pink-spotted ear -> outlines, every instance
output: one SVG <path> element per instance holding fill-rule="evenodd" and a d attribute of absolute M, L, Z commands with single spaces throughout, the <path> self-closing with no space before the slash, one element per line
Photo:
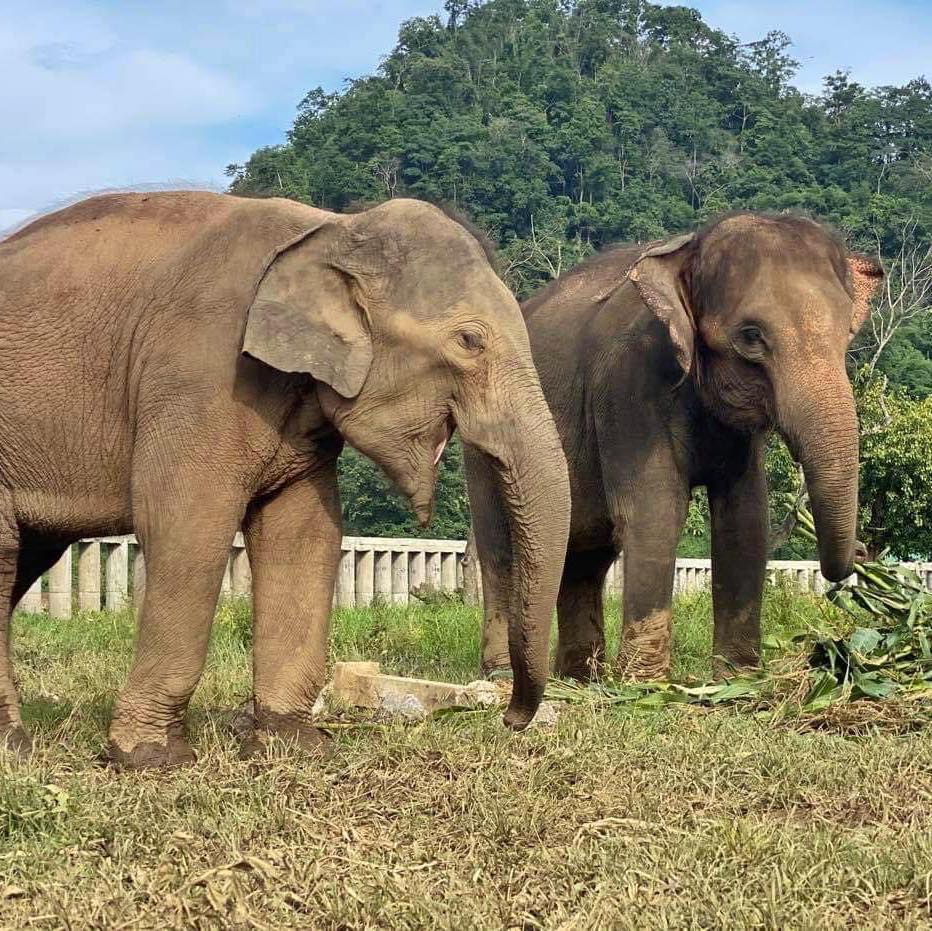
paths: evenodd
<path fill-rule="evenodd" d="M 850 273 L 853 302 L 853 311 L 850 329 L 850 335 L 852 339 L 862 327 L 869 317 L 871 312 L 871 302 L 876 290 L 884 278 L 884 271 L 879 261 L 871 256 L 856 253 L 848 256 L 847 261 Z"/>
<path fill-rule="evenodd" d="M 692 309 L 689 304 L 685 275 L 686 265 L 694 235 L 685 234 L 649 249 L 640 256 L 628 274 L 628 278 L 634 283 L 641 297 L 653 313 L 666 325 L 679 363 L 684 373 L 688 373 L 692 365 L 695 341 L 695 323 Z"/>

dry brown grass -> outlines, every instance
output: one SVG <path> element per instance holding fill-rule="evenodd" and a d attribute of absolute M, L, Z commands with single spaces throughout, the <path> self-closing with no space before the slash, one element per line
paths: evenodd
<path fill-rule="evenodd" d="M 279 744 L 261 764 L 238 761 L 225 714 L 248 692 L 248 655 L 241 612 L 227 611 L 218 625 L 208 672 L 195 700 L 192 735 L 201 757 L 195 768 L 169 774 L 116 774 L 96 764 L 111 700 L 126 668 L 132 632 L 127 617 L 83 619 L 56 626 L 44 618 L 19 618 L 16 657 L 38 752 L 28 764 L 0 761 L 0 926 L 7 928 L 756 928 L 929 927 L 932 922 L 932 737 L 926 730 L 855 726 L 826 718 L 817 729 L 780 725 L 737 711 L 675 707 L 652 712 L 571 707 L 554 730 L 507 734 L 494 713 L 461 714 L 419 724 L 337 732 L 332 759 L 306 758 Z M 340 657 L 370 656 L 399 671 L 470 677 L 475 659 L 476 617 L 464 608 L 361 611 L 339 618 L 335 651 Z M 680 670 L 696 671 L 708 664 L 708 601 L 695 598 L 680 604 Z M 774 592 L 767 603 L 774 624 L 823 609 L 810 601 Z"/>

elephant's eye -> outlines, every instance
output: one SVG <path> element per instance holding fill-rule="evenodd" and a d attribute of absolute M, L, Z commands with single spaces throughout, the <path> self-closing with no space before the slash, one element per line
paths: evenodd
<path fill-rule="evenodd" d="M 482 335 L 477 331 L 470 329 L 459 330 L 456 338 L 458 343 L 462 348 L 471 353 L 479 353 L 485 348 L 485 344 Z"/>
<path fill-rule="evenodd" d="M 738 329 L 736 341 L 738 351 L 747 356 L 759 357 L 767 350 L 767 342 L 761 329 L 758 325 L 752 324 L 747 324 Z"/>

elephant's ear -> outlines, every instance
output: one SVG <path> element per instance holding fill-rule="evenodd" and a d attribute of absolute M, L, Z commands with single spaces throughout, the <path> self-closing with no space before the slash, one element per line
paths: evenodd
<path fill-rule="evenodd" d="M 853 302 L 853 311 L 850 329 L 850 337 L 853 338 L 870 316 L 873 295 L 885 276 L 883 268 L 879 261 L 870 256 L 862 254 L 850 254 L 847 259 Z"/>
<path fill-rule="evenodd" d="M 658 318 L 666 325 L 676 353 L 677 360 L 685 373 L 689 372 L 693 360 L 695 336 L 695 325 L 693 312 L 689 302 L 687 281 L 685 274 L 694 234 L 687 234 L 673 239 L 649 249 L 641 255 L 628 274 L 629 279 L 634 283 L 642 299 Z"/>
<path fill-rule="evenodd" d="M 242 351 L 283 372 L 305 373 L 328 385 L 344 398 L 353 398 L 359 393 L 367 377 L 373 356 L 372 343 L 363 309 L 357 301 L 352 276 L 335 265 L 345 231 L 339 221 L 331 221 L 304 232 L 277 250 L 266 266 L 249 309 Z"/>

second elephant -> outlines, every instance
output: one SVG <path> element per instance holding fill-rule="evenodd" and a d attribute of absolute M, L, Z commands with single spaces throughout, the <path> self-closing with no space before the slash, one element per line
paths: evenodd
<path fill-rule="evenodd" d="M 853 566 L 857 506 L 858 436 L 853 394 L 844 369 L 847 345 L 869 315 L 869 300 L 883 273 L 874 259 L 850 254 L 832 233 L 807 218 L 742 213 L 726 217 L 695 233 L 651 246 L 616 246 L 573 269 L 523 304 L 534 360 L 569 461 L 572 503 L 570 538 L 558 603 L 559 638 L 556 673 L 585 679 L 605 657 L 602 592 L 606 571 L 624 550 L 624 623 L 618 671 L 639 678 L 662 678 L 669 673 L 674 565 L 692 487 L 707 487 L 711 513 L 715 655 L 738 667 L 757 665 L 760 646 L 760 610 L 768 546 L 768 514 L 764 451 L 769 432 L 776 427 L 804 468 L 817 527 L 822 571 L 831 581 L 846 578 Z M 498 519 L 493 487 L 476 459 L 467 462 L 485 594 L 485 624 L 482 661 L 486 675 L 507 666 L 507 619 L 524 596 L 505 585 L 511 549 L 504 523 Z"/>

